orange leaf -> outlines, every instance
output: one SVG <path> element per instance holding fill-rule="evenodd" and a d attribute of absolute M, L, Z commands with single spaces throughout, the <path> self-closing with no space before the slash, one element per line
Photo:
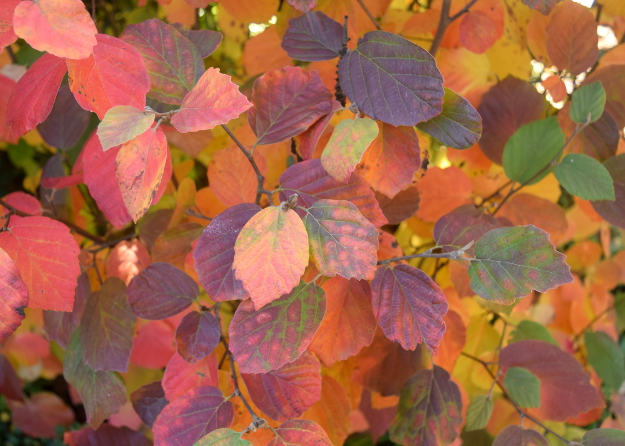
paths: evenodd
<path fill-rule="evenodd" d="M 349 418 L 350 408 L 346 393 L 338 382 L 329 376 L 324 376 L 322 380 L 321 399 L 303 414 L 302 418 L 310 420 L 319 424 L 327 434 L 333 444 L 338 445 L 343 444 L 349 433 L 350 422 Z"/>
<path fill-rule="evenodd" d="M 415 215 L 420 219 L 427 222 L 434 222 L 444 215 L 465 204 L 471 203 L 470 196 L 472 188 L 471 181 L 463 171 L 453 166 L 443 170 L 437 167 L 428 169 L 426 175 L 417 184 L 420 196 L 419 209 Z"/>
<path fill-rule="evenodd" d="M 542 82 L 542 85 L 549 93 L 551 95 L 554 102 L 559 102 L 563 101 L 566 97 L 567 93 L 566 86 L 560 77 L 555 75 L 550 76 Z"/>

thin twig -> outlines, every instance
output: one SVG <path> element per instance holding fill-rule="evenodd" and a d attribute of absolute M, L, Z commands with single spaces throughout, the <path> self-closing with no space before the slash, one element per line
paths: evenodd
<path fill-rule="evenodd" d="M 133 232 L 125 235 L 119 238 L 113 240 L 107 241 L 101 244 L 99 244 L 87 250 L 88 252 L 95 253 L 107 248 L 114 246 L 123 241 L 129 240 L 134 238 L 137 235 Z"/>
<path fill-rule="evenodd" d="M 590 329 L 595 323 L 605 315 L 611 311 L 615 309 L 615 307 L 623 301 L 623 299 L 617 299 L 614 303 L 595 315 L 588 323 L 585 327 L 581 329 L 578 333 L 573 336 L 573 342 L 576 342 L 580 337 L 584 335 L 586 331 Z"/>
<path fill-rule="evenodd" d="M 463 247 L 454 251 L 443 253 L 433 253 L 432 251 L 441 246 L 436 246 L 422 253 L 415 254 L 397 257 L 392 258 L 383 260 L 377 262 L 378 265 L 388 264 L 389 263 L 403 260 L 407 260 L 415 258 L 433 258 L 440 259 L 463 260 L 475 260 L 464 256 L 465 251 L 473 245 L 473 240 L 470 243 Z"/>
<path fill-rule="evenodd" d="M 96 261 L 97 256 L 96 253 L 93 253 L 93 256 L 92 265 L 96 272 L 97 277 L 100 284 L 101 285 L 103 284 L 103 280 L 97 265 L 97 259 Z"/>
<path fill-rule="evenodd" d="M 479 0 L 472 0 L 462 8 L 459 12 L 454 15 L 450 17 L 450 23 L 457 19 L 464 14 L 468 12 L 469 12 L 470 8 Z"/>
<path fill-rule="evenodd" d="M 91 16 L 93 21 L 95 22 L 96 18 L 96 4 L 95 0 L 91 0 Z"/>
<path fill-rule="evenodd" d="M 472 0 L 457 13 L 450 17 L 451 0 L 443 0 L 438 28 L 429 51 L 432 56 L 435 56 L 439 48 L 447 29 L 451 23 L 469 11 L 469 9 L 479 0 Z"/>
<path fill-rule="evenodd" d="M 369 18 L 374 25 L 378 30 L 381 30 L 381 26 L 373 16 L 364 3 L 363 0 L 357 0 L 361 7 L 365 13 Z"/>
<path fill-rule="evenodd" d="M 514 181 L 510 180 L 501 186 L 494 192 L 490 195 L 483 199 L 482 202 L 479 207 L 483 206 L 485 203 L 491 200 L 497 196 L 498 196 L 501 191 L 512 184 L 513 182 Z"/>

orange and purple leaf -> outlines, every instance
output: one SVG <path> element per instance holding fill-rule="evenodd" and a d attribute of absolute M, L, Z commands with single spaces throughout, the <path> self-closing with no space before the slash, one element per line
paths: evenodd
<path fill-rule="evenodd" d="M 98 126 L 97 133 L 103 152 L 107 150 L 125 143 L 145 132 L 152 126 L 155 118 L 155 113 L 144 111 L 132 106 L 124 105 L 118 105 L 108 110 L 105 115 L 102 121 Z"/>
<path fill-rule="evenodd" d="M 500 226 L 497 220 L 491 215 L 484 212 L 472 205 L 464 205 L 445 215 L 438 220 L 434 226 L 433 235 L 436 242 L 445 252 L 450 252 L 458 250 L 477 240 L 489 231 Z M 465 251 L 469 257 L 473 255 L 473 245 Z"/>
<path fill-rule="evenodd" d="M 71 149 L 80 139 L 89 125 L 91 114 L 79 105 L 67 85 L 62 85 L 58 91 L 55 102 L 49 115 L 42 123 L 37 126 L 38 131 L 46 143 L 54 147 L 64 150 Z"/>
<path fill-rule="evenodd" d="M 282 40 L 281 46 L 292 59 L 312 62 L 330 60 L 340 56 L 340 52 L 343 48 L 344 30 L 343 26 L 329 17 L 321 11 L 309 12 L 299 17 L 291 19 Z"/>
<path fill-rule="evenodd" d="M 161 381 L 156 381 L 143 386 L 134 391 L 130 396 L 130 400 L 135 411 L 139 416 L 145 425 L 151 428 L 156 418 L 165 406 L 169 403 L 165 397 Z"/>
<path fill-rule="evenodd" d="M 342 107 L 340 103 L 333 99 L 332 104 L 332 110 L 327 114 L 321 117 L 304 132 L 297 136 L 297 151 L 304 160 L 308 160 L 313 158 L 319 141 L 334 115 L 335 112 Z"/>
<path fill-rule="evenodd" d="M 269 442 L 266 446 L 285 446 L 289 445 L 308 446 L 332 446 L 332 442 L 322 427 L 313 421 L 301 419 L 295 419 L 282 423 L 275 431 L 276 437 Z"/>
<path fill-rule="evenodd" d="M 29 294 L 28 289 L 21 277 L 17 267 L 13 261 L 4 250 L 0 247 L 0 299 L 2 310 L 0 313 L 0 341 L 4 341 L 7 338 L 18 328 L 25 316 L 24 310 L 28 305 Z"/>
<path fill-rule="evenodd" d="M 206 311 L 200 312 L 194 311 L 185 315 L 178 326 L 176 332 L 176 342 L 179 355 L 186 361 L 193 364 L 212 353 L 220 341 L 221 332 L 219 324 L 216 318 L 210 313 Z"/>

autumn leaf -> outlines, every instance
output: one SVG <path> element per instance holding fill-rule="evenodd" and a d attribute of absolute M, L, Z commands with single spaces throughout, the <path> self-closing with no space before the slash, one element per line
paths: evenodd
<path fill-rule="evenodd" d="M 14 10 L 21 1 L 22 0 L 9 0 L 1 2 L 0 6 L 0 49 L 10 45 L 15 42 L 18 38 L 13 29 L 13 20 Z"/>
<path fill-rule="evenodd" d="M 493 446 L 506 446 L 510 445 L 521 446 L 548 446 L 549 444 L 545 438 L 541 434 L 534 430 L 530 429 L 525 429 L 520 426 L 511 425 L 506 427 L 498 434 L 493 443 Z"/>
<path fill-rule="evenodd" d="M 416 214 L 417 217 L 427 222 L 434 222 L 446 214 L 461 206 L 473 202 L 469 199 L 472 188 L 471 181 L 465 173 L 460 169 L 454 166 L 451 166 L 445 169 L 435 167 L 428 169 L 426 176 L 420 180 L 417 184 L 420 199 L 419 208 Z"/>
<path fill-rule="evenodd" d="M 98 127 L 97 134 L 104 151 L 125 143 L 140 135 L 149 129 L 154 121 L 155 117 L 154 113 L 140 110 L 132 106 L 119 105 L 108 110 Z"/>
<path fill-rule="evenodd" d="M 93 446 L 105 446 L 109 444 L 114 444 L 117 446 L 149 446 L 153 443 L 141 433 L 133 430 L 125 426 L 114 426 L 110 423 L 106 423 L 96 430 L 90 427 L 86 427 L 79 430 L 65 432 L 63 439 L 64 443 L 70 446 L 80 446 L 86 444 Z"/>
<path fill-rule="evenodd" d="M 130 396 L 133 408 L 145 425 L 152 428 L 154 421 L 163 408 L 168 404 L 160 381 L 156 381 L 143 386 L 134 391 Z"/>
<path fill-rule="evenodd" d="M 625 195 L 625 154 L 620 154 L 606 160 L 603 165 L 608 171 L 612 177 L 615 196 L 615 201 L 602 200 L 591 202 L 593 208 L 603 218 L 611 224 L 620 227 L 624 227 L 623 218 L 625 215 L 625 208 L 623 198 Z"/>
<path fill-rule="evenodd" d="M 329 446 L 333 444 L 330 440 L 325 432 L 319 425 L 312 421 L 295 419 L 283 423 L 275 430 L 276 434 L 276 438 L 271 440 L 267 446 L 278 446 L 292 444 L 297 444 L 303 446 Z"/>
<path fill-rule="evenodd" d="M 58 91 L 51 111 L 47 118 L 36 128 L 46 143 L 54 147 L 64 150 L 69 149 L 78 143 L 88 126 L 90 120 L 91 114 L 80 106 L 75 99 L 71 91 L 67 85 L 61 85 Z"/>
<path fill-rule="evenodd" d="M 174 354 L 166 365 L 164 374 L 161 382 L 166 399 L 170 402 L 174 401 L 181 395 L 190 390 L 204 386 L 211 386 L 216 387 L 218 384 L 218 365 L 217 360 L 214 354 L 209 355 L 192 364 L 186 361 L 178 354 Z"/>
<path fill-rule="evenodd" d="M 242 433 L 233 430 L 229 428 L 222 428 L 213 431 L 196 442 L 193 446 L 252 446 L 252 443 L 242 438 Z"/>
<path fill-rule="evenodd" d="M 176 331 L 176 340 L 178 352 L 183 359 L 190 363 L 195 363 L 211 353 L 219 343 L 221 334 L 220 326 L 216 318 L 210 313 L 205 311 L 201 313 L 194 311 L 187 314 L 180 323 Z"/>
<path fill-rule="evenodd" d="M 2 302 L 3 309 L 0 313 L 0 340 L 4 341 L 7 338 L 18 328 L 25 316 L 24 309 L 28 305 L 29 293 L 26 285 L 21 278 L 20 274 L 15 264 L 4 250 L 0 247 L 0 298 Z"/>
<path fill-rule="evenodd" d="M 544 15 L 549 15 L 553 9 L 561 0 L 522 0 L 522 3 L 539 12 Z"/>
<path fill-rule="evenodd" d="M 194 44 L 200 54 L 202 59 L 209 57 L 219 46 L 222 42 L 223 36 L 220 32 L 204 29 L 197 30 L 193 29 L 192 30 L 184 28 L 183 24 L 177 23 L 173 23 L 172 26 L 177 29 L 180 33 Z M 209 2 L 208 0 L 198 0 L 201 2 L 207 3 L 203 6 L 194 6 L 205 9 Z"/>
<path fill-rule="evenodd" d="M 481 237 L 489 231 L 498 227 L 499 223 L 492 215 L 483 212 L 471 205 L 466 205 L 458 208 L 452 212 L 443 216 L 436 222 L 433 232 L 434 238 L 439 246 L 446 252 L 450 252 L 460 250 Z M 470 256 L 473 252 L 473 246 L 469 246 L 465 252 Z"/>
<path fill-rule="evenodd" d="M 344 33 L 343 26 L 332 19 L 319 10 L 312 12 L 308 12 L 300 17 L 289 20 L 289 25 L 283 37 L 281 46 L 289 55 L 293 59 L 305 61 L 315 61 L 330 60 L 338 57 L 343 45 Z"/>

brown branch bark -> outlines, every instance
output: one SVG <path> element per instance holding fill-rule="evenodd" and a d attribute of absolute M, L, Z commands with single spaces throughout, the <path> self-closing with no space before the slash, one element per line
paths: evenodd
<path fill-rule="evenodd" d="M 469 9 L 479 0 L 472 0 L 457 13 L 450 17 L 451 0 L 443 0 L 443 4 L 441 10 L 441 14 L 438 28 L 432 44 L 429 51 L 432 56 L 435 56 L 439 48 L 447 29 L 452 22 L 471 10 Z"/>

